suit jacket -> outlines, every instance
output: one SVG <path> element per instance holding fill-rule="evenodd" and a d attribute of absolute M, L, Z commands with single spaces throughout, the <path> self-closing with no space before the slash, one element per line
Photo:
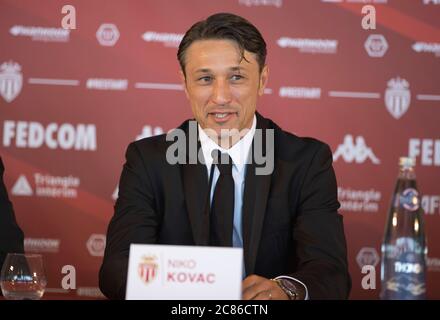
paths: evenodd
<path fill-rule="evenodd" d="M 23 253 L 24 251 L 23 245 L 24 237 L 23 233 L 16 221 L 14 212 L 12 204 L 9 199 L 3 180 L 4 166 L 0 157 L 0 270 L 6 257 L 7 253 Z"/>
<path fill-rule="evenodd" d="M 332 152 L 326 144 L 311 138 L 301 138 L 284 131 L 273 122 L 257 114 L 257 129 L 263 130 L 274 129 L 274 169 L 271 175 L 255 175 L 256 161 L 247 164 L 243 200 L 243 243 L 246 275 L 255 274 L 269 278 L 284 275 L 295 277 L 307 285 L 310 299 L 343 299 L 348 297 L 351 286 L 351 280 L 348 272 L 346 246 L 342 217 L 338 214 L 337 185 L 332 163 Z M 129 249 L 130 243 L 186 245 L 207 245 L 207 212 L 208 175 L 205 164 L 169 164 L 166 159 L 167 148 L 173 143 L 165 140 L 165 134 L 133 142 L 129 145 L 126 152 L 126 158 L 119 184 L 119 196 L 115 206 L 115 212 L 108 227 L 106 248 L 99 281 L 101 290 L 107 297 L 123 299 L 125 294 Z M 179 128 L 188 133 L 190 121 L 185 121 Z M 272 151 L 263 143 L 263 154 Z"/>

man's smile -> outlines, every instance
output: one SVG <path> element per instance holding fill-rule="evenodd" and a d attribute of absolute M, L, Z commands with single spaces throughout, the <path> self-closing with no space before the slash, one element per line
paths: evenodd
<path fill-rule="evenodd" d="M 238 114 L 237 112 L 227 111 L 218 111 L 220 112 L 215 111 L 213 112 L 208 113 L 208 116 L 217 123 L 223 123 L 227 122 L 231 119 L 236 116 L 238 116 Z"/>

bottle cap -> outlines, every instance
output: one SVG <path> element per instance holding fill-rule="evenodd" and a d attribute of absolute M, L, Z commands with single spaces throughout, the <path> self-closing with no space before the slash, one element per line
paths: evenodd
<path fill-rule="evenodd" d="M 402 167 L 414 167 L 416 163 L 416 162 L 415 158 L 405 157 L 400 157 L 399 160 L 399 166 Z"/>

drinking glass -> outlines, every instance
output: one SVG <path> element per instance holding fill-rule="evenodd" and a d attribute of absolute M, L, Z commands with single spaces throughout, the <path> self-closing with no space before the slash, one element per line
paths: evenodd
<path fill-rule="evenodd" d="M 9 253 L 6 258 L 0 273 L 0 282 L 2 293 L 6 299 L 15 300 L 36 300 L 41 299 L 44 293 L 47 282 L 43 262 L 43 258 L 41 254 L 29 254 Z"/>

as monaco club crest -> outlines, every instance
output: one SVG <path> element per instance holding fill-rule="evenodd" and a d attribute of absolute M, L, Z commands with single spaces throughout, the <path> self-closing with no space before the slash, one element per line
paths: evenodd
<path fill-rule="evenodd" d="M 387 109 L 392 116 L 396 119 L 398 119 L 404 115 L 408 109 L 410 105 L 411 96 L 409 88 L 409 83 L 404 79 L 398 77 L 392 79 L 388 81 L 388 87 L 385 93 L 385 104 Z"/>
<path fill-rule="evenodd" d="M 142 280 L 146 283 L 148 283 L 152 281 L 156 277 L 158 266 L 157 261 L 156 263 L 157 257 L 155 256 L 143 256 L 138 266 L 138 274 Z"/>
<path fill-rule="evenodd" d="M 23 76 L 22 78 L 21 68 L 19 64 L 12 61 L 2 63 L 0 66 L 0 95 L 4 98 L 6 102 L 10 102 L 16 98 L 20 92 L 22 88 L 22 82 Z"/>

